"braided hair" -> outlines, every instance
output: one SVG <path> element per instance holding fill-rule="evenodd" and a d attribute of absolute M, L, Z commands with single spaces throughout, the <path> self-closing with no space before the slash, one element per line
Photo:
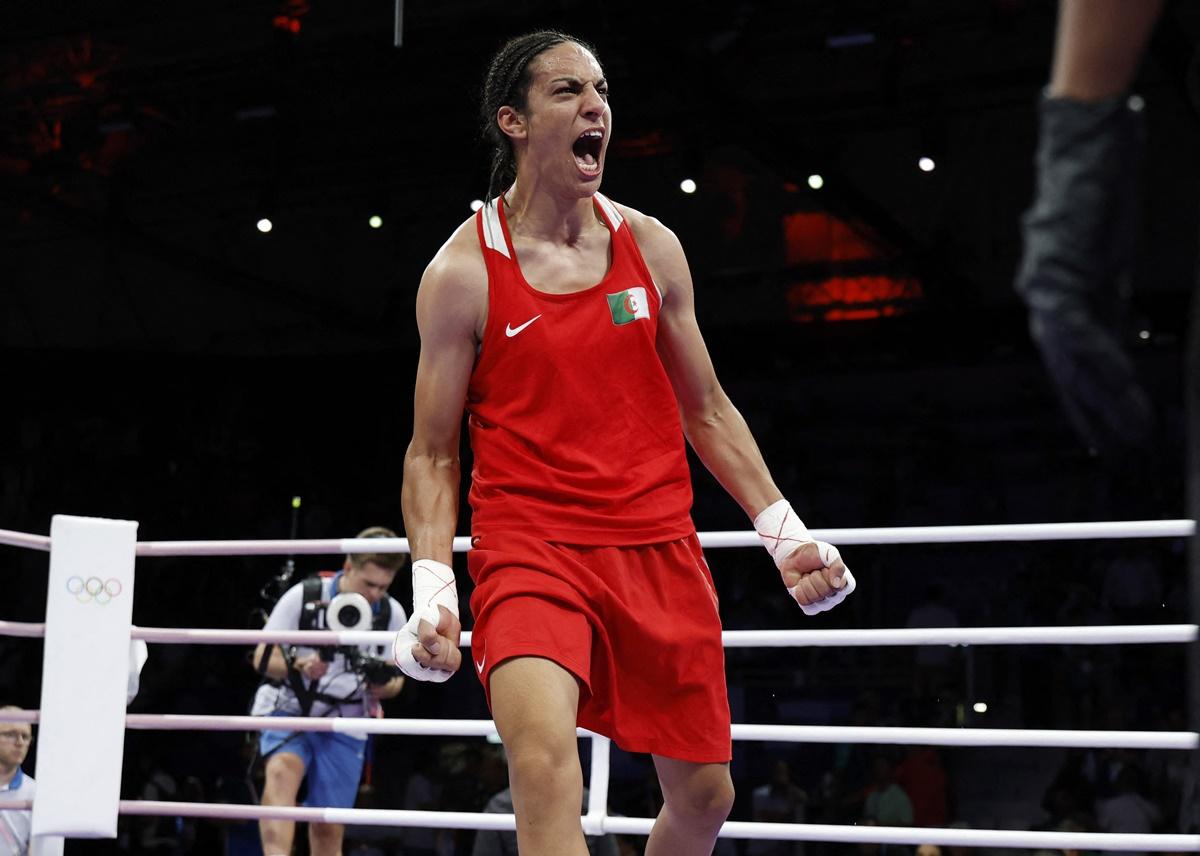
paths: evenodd
<path fill-rule="evenodd" d="M 502 106 L 511 106 L 519 110 L 525 109 L 530 83 L 529 64 L 540 54 L 562 43 L 574 43 L 587 50 L 595 57 L 595 50 L 585 42 L 573 36 L 554 30 L 540 30 L 509 39 L 496 53 L 490 61 L 480 98 L 480 115 L 482 135 L 492 146 L 492 160 L 486 201 L 490 202 L 514 180 L 516 175 L 516 163 L 511 141 L 500 129 L 496 121 L 497 113 Z"/>

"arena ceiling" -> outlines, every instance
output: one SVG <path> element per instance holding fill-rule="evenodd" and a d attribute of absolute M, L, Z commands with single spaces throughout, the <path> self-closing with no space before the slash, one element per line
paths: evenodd
<path fill-rule="evenodd" d="M 1047 76 L 1055 5 L 1033 0 L 856 0 L 712 4 L 633 2 L 404 2 L 401 48 L 394 45 L 394 1 L 232 0 L 203 3 L 108 2 L 8 4 L 0 14 L 3 87 L 0 93 L 0 347 L 20 350 L 57 349 L 261 353 L 386 347 L 412 334 L 410 301 L 423 265 L 486 187 L 486 158 L 474 121 L 476 89 L 488 55 L 508 35 L 544 25 L 564 28 L 596 43 L 612 84 L 616 132 L 604 187 L 611 196 L 657 215 L 681 233 L 702 293 L 737 292 L 743 314 L 712 311 L 715 323 L 788 324 L 782 293 L 797 280 L 816 281 L 839 270 L 836 257 L 796 263 L 781 224 L 793 213 L 819 214 L 877 249 L 874 258 L 855 261 L 857 273 L 920 280 L 927 299 L 960 310 L 1014 305 L 1008 286 L 1018 247 L 1016 217 L 1028 198 L 1036 93 Z M 1152 148 L 1147 187 L 1155 224 L 1149 294 L 1180 295 L 1188 289 L 1195 244 L 1198 133 L 1188 91 L 1195 72 L 1196 8 L 1176 3 L 1158 37 L 1141 82 L 1152 108 Z M 940 162 L 932 175 L 914 169 L 917 156 L 932 153 Z M 690 198 L 678 191 L 682 177 L 696 178 L 700 191 Z M 269 236 L 254 227 L 265 212 L 276 222 Z M 814 172 L 827 180 L 819 193 L 805 184 Z M 371 213 L 383 217 L 382 229 L 366 226 Z"/>

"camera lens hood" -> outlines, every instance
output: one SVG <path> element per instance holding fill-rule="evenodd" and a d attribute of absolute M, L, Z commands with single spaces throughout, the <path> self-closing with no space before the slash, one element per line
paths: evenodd
<path fill-rule="evenodd" d="M 340 631 L 357 631 L 370 630 L 372 625 L 372 612 L 370 604 L 362 594 L 351 592 L 344 592 L 337 595 L 330 601 L 326 610 L 326 624 L 331 630 Z"/>

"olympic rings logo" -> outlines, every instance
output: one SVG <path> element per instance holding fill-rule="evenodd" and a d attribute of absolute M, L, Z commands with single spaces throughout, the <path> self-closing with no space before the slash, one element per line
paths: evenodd
<path fill-rule="evenodd" d="M 95 602 L 98 604 L 103 605 L 120 595 L 123 589 L 122 583 L 117 578 L 111 578 L 103 581 L 97 577 L 90 577 L 86 579 L 78 576 L 72 576 L 66 582 L 66 589 L 69 594 L 73 595 L 78 602 L 83 603 Z"/>

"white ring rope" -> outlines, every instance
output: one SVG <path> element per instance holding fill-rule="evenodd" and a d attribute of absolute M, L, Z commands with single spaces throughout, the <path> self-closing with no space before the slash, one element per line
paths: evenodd
<path fill-rule="evenodd" d="M 882 629 L 780 630 L 724 631 L 723 637 L 726 647 L 737 648 L 764 647 L 838 647 L 943 645 L 959 646 L 980 645 L 1085 644 L 1143 644 L 1188 643 L 1198 639 L 1197 624 L 1177 625 L 1133 625 L 1041 627 L 917 628 Z"/>
<path fill-rule="evenodd" d="M 1200 735 L 1194 732 L 1154 732 L 1023 729 L 881 727 L 853 726 L 805 726 L 734 724 L 732 728 L 734 740 L 773 742 L 839 744 L 870 744 L 971 747 L 1112 748 L 1190 750 L 1200 747 Z"/>
<path fill-rule="evenodd" d="M 955 646 L 985 645 L 1074 644 L 1185 644 L 1200 638 L 1197 625 L 1129 625 L 1053 627 L 917 628 L 862 630 L 793 630 L 723 631 L 723 641 L 726 648 L 782 647 L 850 647 L 944 645 Z M 254 645 L 259 643 L 301 645 L 312 647 L 354 645 L 387 646 L 395 635 L 385 631 L 278 631 L 145 627 L 132 627 L 131 639 L 162 644 Z M 45 624 L 0 620 L 0 636 L 38 638 L 45 635 Z M 459 647 L 471 647 L 471 631 L 462 631 Z"/>
<path fill-rule="evenodd" d="M 974 525 L 821 529 L 810 530 L 814 539 L 843 545 L 864 545 L 1022 541 L 1042 541 L 1189 537 L 1195 533 L 1195 521 L 1181 519 L 1150 521 L 1067 522 L 1061 523 Z M 714 548 L 761 546 L 761 537 L 754 531 L 713 531 L 699 534 L 701 546 Z"/>
<path fill-rule="evenodd" d="M 923 628 L 880 629 L 723 631 L 725 648 L 790 647 L 841 647 L 946 645 L 955 646 L 987 645 L 1140 644 L 1182 644 L 1194 642 L 1200 635 L 1196 624 L 1043 627 Z M 131 639 L 163 644 L 255 645 L 259 643 L 318 646 L 390 645 L 395 635 L 386 631 L 281 631 L 132 627 Z M 45 624 L 0 621 L 0 637 L 43 637 Z M 471 631 L 462 631 L 460 647 L 471 647 Z"/>
<path fill-rule="evenodd" d="M 720 832 L 722 838 L 918 845 L 926 843 L 948 846 L 1062 850 L 1134 850 L 1156 852 L 1197 852 L 1200 848 L 1200 835 L 1064 832 L 916 827 L 899 827 L 726 821 Z M 515 816 L 510 814 L 368 809 L 342 809 L 120 800 L 118 809 L 122 815 L 208 818 L 222 820 L 249 821 L 268 819 L 353 825 L 463 829 L 515 830 Z M 654 822 L 652 818 L 605 817 L 594 832 L 647 836 Z M 32 801 L 15 801 L 5 805 L 14 809 L 30 809 Z"/>
<path fill-rule="evenodd" d="M 0 636 L 34 638 L 41 638 L 45 636 L 45 623 L 35 623 L 4 621 L 0 621 Z"/>
<path fill-rule="evenodd" d="M 50 550 L 50 538 L 46 536 L 41 536 L 9 530 L 0 529 L 0 544 L 47 552 Z"/>
<path fill-rule="evenodd" d="M 1128 625 L 1049 627 L 919 628 L 852 630 L 788 630 L 724 631 L 722 635 L 725 648 L 786 647 L 906 647 L 926 645 L 969 646 L 973 645 L 1156 644 L 1187 644 L 1200 637 L 1197 625 Z M 254 645 L 260 643 L 298 645 L 317 647 L 324 645 L 378 646 L 391 644 L 395 634 L 384 631 L 279 631 L 145 627 L 132 627 L 131 639 L 162 644 Z M 45 624 L 5 621 L 0 621 L 0 636 L 38 638 L 45 635 Z M 462 631 L 459 647 L 471 647 L 471 631 Z"/>
<path fill-rule="evenodd" d="M 1014 848 L 1024 849 L 1177 852 L 1197 852 L 1200 848 L 1200 835 L 1028 831 L 924 827 L 896 827 L 726 821 L 720 832 L 722 838 L 918 845 L 928 843 L 943 846 Z M 506 814 L 403 810 L 318 808 L 127 800 L 119 801 L 119 813 L 129 816 L 187 817 L 239 821 L 275 819 L 299 822 L 425 828 L 515 830 L 515 816 Z M 648 835 L 654 819 L 604 816 L 594 833 Z M 6 808 L 29 811 L 34 802 L 26 800 L 7 803 Z"/>
<path fill-rule="evenodd" d="M 1194 732 L 1087 731 L 1018 729 L 803 726 L 733 724 L 732 735 L 735 740 L 792 743 L 918 745 L 993 747 L 1110 748 L 1190 750 L 1200 747 L 1200 737 Z M 195 730 L 254 731 L 273 730 L 395 735 L 492 737 L 498 733 L 492 720 L 381 719 L 337 717 L 318 718 L 192 715 L 128 714 L 126 727 L 137 730 Z M 577 729 L 580 737 L 598 737 L 585 729 Z"/>
<path fill-rule="evenodd" d="M 799 743 L 841 744 L 926 745 L 972 747 L 1070 748 L 1108 748 L 1188 750 L 1200 749 L 1200 735 L 1194 732 L 1169 732 L 1021 729 L 876 727 L 854 726 L 807 726 L 732 724 L 733 740 Z M 334 717 L 151 714 L 126 714 L 126 724 L 128 729 L 164 731 L 198 730 L 221 731 L 255 731 L 276 730 L 309 732 L 424 736 L 493 737 L 498 733 L 492 720 L 389 719 Z M 26 710 L 7 713 L 8 720 L 35 723 L 39 720 L 38 710 Z M 576 730 L 580 737 L 607 739 L 581 728 Z"/>
<path fill-rule="evenodd" d="M 1035 541 L 1189 537 L 1195 533 L 1195 521 L 1183 519 L 1164 520 L 982 525 L 819 529 L 810 530 L 814 538 L 843 545 Z M 223 556 L 340 554 L 358 552 L 409 552 L 408 540 L 404 538 L 382 538 L 362 539 L 339 539 L 168 541 L 137 542 L 137 556 Z M 758 534 L 752 531 L 718 531 L 699 533 L 701 545 L 707 548 L 751 547 L 762 544 Z M 49 537 L 0 529 L 0 544 L 49 552 Z M 454 552 L 467 552 L 470 548 L 470 537 L 454 538 Z"/>

